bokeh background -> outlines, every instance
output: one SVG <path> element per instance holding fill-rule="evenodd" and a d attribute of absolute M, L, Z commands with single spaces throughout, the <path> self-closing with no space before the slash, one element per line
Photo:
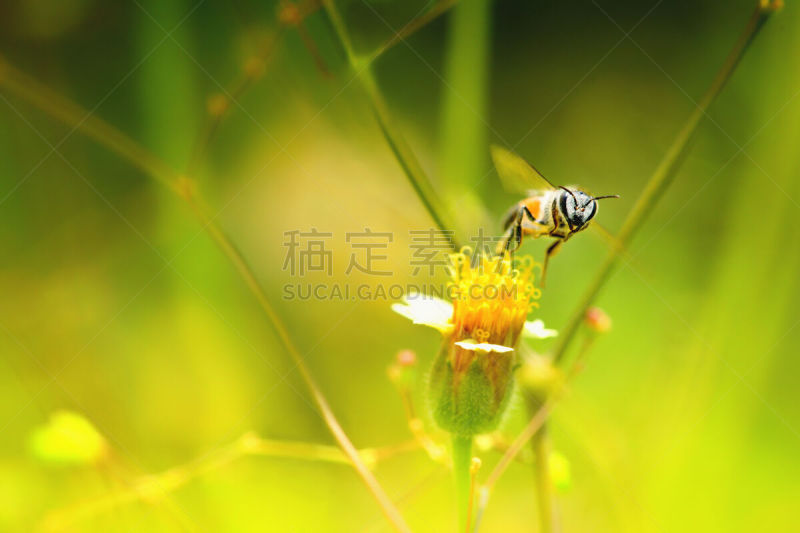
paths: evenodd
<path fill-rule="evenodd" d="M 251 293 L 181 200 L 126 161 L 0 84 L 0 517 L 1 531 L 33 531 L 49 513 L 101 497 L 141 477 L 209 456 L 251 430 L 266 438 L 329 444 L 333 442 L 294 366 L 277 341 Z M 0 4 L 1 58 L 113 125 L 178 171 L 190 168 L 213 213 L 250 262 L 348 433 L 360 448 L 409 440 L 403 406 L 385 371 L 399 349 L 412 348 L 424 370 L 438 347 L 437 333 L 412 325 L 390 311 L 390 301 L 285 300 L 286 283 L 378 284 L 431 282 L 412 270 L 409 232 L 433 225 L 389 148 L 324 10 L 311 10 L 302 29 L 281 28 L 276 2 L 40 0 Z M 570 484 L 557 494 L 563 531 L 789 531 L 795 528 L 800 475 L 797 335 L 800 279 L 800 164 L 797 148 L 800 137 L 800 9 L 790 4 L 770 19 L 702 124 L 696 141 L 675 182 L 630 247 L 631 260 L 614 273 L 598 302 L 613 318 L 613 331 L 601 338 L 551 423 L 554 446 L 570 463 Z M 488 159 L 489 141 L 512 147 L 557 183 L 579 183 L 597 193 L 623 195 L 602 204 L 598 220 L 615 231 L 750 17 L 755 1 L 533 2 L 499 0 L 484 7 L 485 17 L 465 17 L 460 35 L 453 12 L 445 14 L 382 54 L 372 65 L 395 121 L 441 193 L 463 241 L 483 227 L 496 232 L 501 214 L 517 197 L 502 190 Z M 349 466 L 301 460 L 247 456 L 194 478 L 165 497 L 128 501 L 79 516 L 66 531 L 389 531 L 371 497 Z M 454 521 L 451 481 L 446 470 L 417 450 L 380 463 L 375 471 L 416 531 L 450 531 Z M 608 248 L 588 232 L 570 241 L 552 263 L 539 314 L 551 328 L 563 326 Z M 79 413 L 93 424 L 113 449 L 111 465 L 59 465 L 31 451 L 31 435 L 61 408 Z M 371 53 L 426 7 L 423 1 L 351 0 L 338 3 L 358 54 Z M 517 463 L 501 480 L 483 521 L 485 531 L 536 531 L 537 517 L 531 468 Z M 316 271 L 301 279 L 284 268 L 286 231 L 329 231 L 333 276 Z M 394 234 L 383 263 L 392 278 L 344 273 L 352 250 L 345 235 L 368 228 Z M 243 88 L 205 145 L 210 114 L 274 38 L 276 45 L 264 68 Z M 525 410 L 517 406 L 502 429 L 511 436 L 524 424 Z M 541 259 L 545 245 L 536 241 L 523 249 Z M 483 464 L 493 465 L 500 455 L 487 451 Z"/>

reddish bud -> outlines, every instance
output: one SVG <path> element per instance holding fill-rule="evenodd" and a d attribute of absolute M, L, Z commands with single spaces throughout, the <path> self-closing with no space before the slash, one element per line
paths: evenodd
<path fill-rule="evenodd" d="M 597 307 L 593 307 L 588 309 L 585 315 L 585 324 L 592 330 L 599 333 L 605 333 L 611 329 L 612 322 L 609 316 L 601 309 Z"/>
<path fill-rule="evenodd" d="M 412 350 L 406 349 L 398 352 L 396 358 L 398 364 L 403 367 L 408 367 L 416 365 L 416 353 Z"/>

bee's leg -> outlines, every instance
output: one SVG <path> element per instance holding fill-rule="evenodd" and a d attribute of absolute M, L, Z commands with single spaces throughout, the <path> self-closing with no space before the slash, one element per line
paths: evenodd
<path fill-rule="evenodd" d="M 521 219 L 527 216 L 531 222 L 538 223 L 537 219 L 536 219 L 526 205 L 523 205 L 520 210 L 521 212 Z"/>
<path fill-rule="evenodd" d="M 506 230 L 510 228 L 515 222 L 518 218 L 520 209 L 518 203 L 509 209 L 505 214 L 503 218 L 503 229 Z"/>
<path fill-rule="evenodd" d="M 545 286 L 546 274 L 550 257 L 556 254 L 560 248 L 564 241 L 562 239 L 558 239 L 552 244 L 547 249 L 543 266 L 542 271 L 541 287 L 544 288 Z"/>
<path fill-rule="evenodd" d="M 526 215 L 532 223 L 537 221 L 526 205 L 522 205 L 516 212 L 513 217 L 508 217 L 507 221 L 505 225 L 509 230 L 498 248 L 497 253 L 500 254 L 507 252 L 513 253 L 520 247 L 523 235 L 523 222 Z M 512 238 L 514 242 L 513 250 L 511 247 Z"/>
<path fill-rule="evenodd" d="M 506 232 L 502 240 L 498 244 L 496 251 L 496 255 L 502 255 L 508 252 L 513 253 L 516 247 L 512 250 L 511 247 L 512 240 L 516 242 L 518 230 L 520 229 L 520 210 L 518 209 L 513 211 L 509 215 L 504 223 L 504 227 Z"/>
<path fill-rule="evenodd" d="M 509 250 L 513 253 L 521 246 L 522 234 L 522 223 L 521 218 L 514 224 L 513 232 L 514 246 L 513 250 Z"/>
<path fill-rule="evenodd" d="M 502 240 L 498 244 L 496 251 L 497 255 L 502 255 L 506 252 L 513 253 L 519 247 L 521 239 L 521 224 L 517 222 L 513 222 L 508 229 Z M 512 242 L 514 241 L 515 245 L 512 250 Z"/>

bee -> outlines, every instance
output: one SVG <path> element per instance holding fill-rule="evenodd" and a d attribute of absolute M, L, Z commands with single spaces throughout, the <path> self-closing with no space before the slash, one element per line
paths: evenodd
<path fill-rule="evenodd" d="M 544 283 L 549 259 L 556 254 L 563 244 L 575 234 L 586 229 L 599 210 L 597 200 L 620 197 L 617 195 L 593 196 L 576 187 L 555 186 L 531 165 L 517 155 L 504 148 L 494 145 L 491 149 L 491 155 L 500 178 L 506 188 L 513 191 L 525 191 L 528 196 L 517 203 L 507 213 L 503 226 L 506 233 L 498 246 L 497 253 L 514 252 L 520 247 L 524 235 L 534 238 L 549 237 L 556 239 L 547 249 L 542 270 L 542 287 Z M 605 237 L 614 240 L 610 233 L 595 224 Z"/>

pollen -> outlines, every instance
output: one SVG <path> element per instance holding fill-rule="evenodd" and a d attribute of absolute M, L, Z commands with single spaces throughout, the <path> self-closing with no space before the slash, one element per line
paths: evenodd
<path fill-rule="evenodd" d="M 478 328 L 473 334 L 473 338 L 477 340 L 480 343 L 486 343 L 489 339 L 490 335 L 489 331 Z"/>
<path fill-rule="evenodd" d="M 451 255 L 450 284 L 453 306 L 452 319 L 454 340 L 471 339 L 478 342 L 514 347 L 517 343 L 530 310 L 538 306 L 537 301 L 542 292 L 534 284 L 534 270 L 538 265 L 528 256 L 512 259 L 509 253 L 493 256 L 482 254 L 473 259 L 468 248 L 464 248 L 461 252 Z"/>

